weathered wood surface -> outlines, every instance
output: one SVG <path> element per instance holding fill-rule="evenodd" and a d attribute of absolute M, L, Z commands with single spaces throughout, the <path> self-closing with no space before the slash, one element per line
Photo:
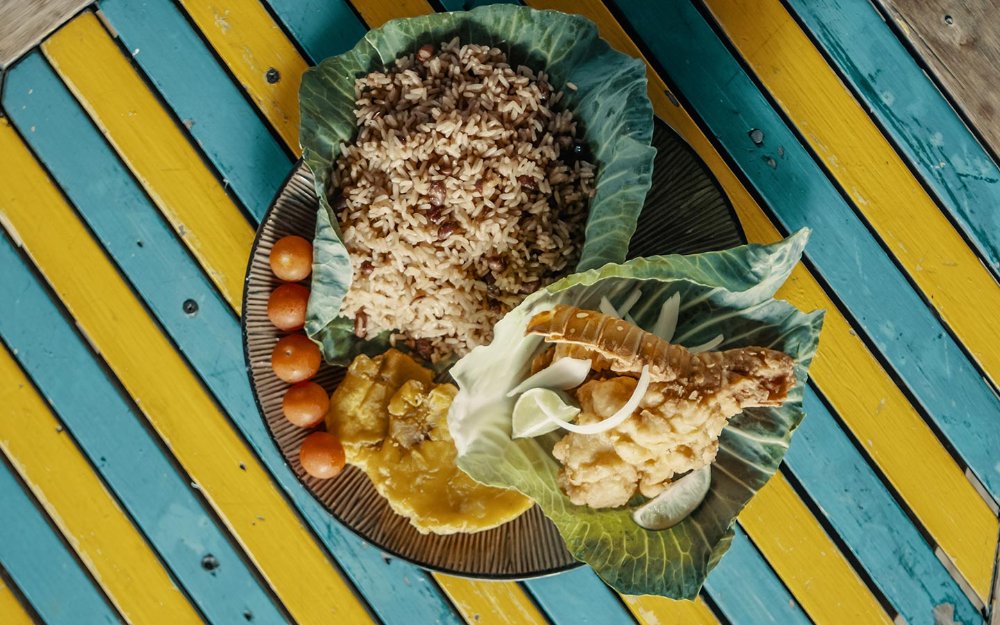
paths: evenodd
<path fill-rule="evenodd" d="M 988 144 L 994 155 L 1000 154 L 1000 31 L 1000 0 L 877 0 L 936 78 Z"/>
<path fill-rule="evenodd" d="M 0 70 L 4 69 L 37 44 L 81 9 L 93 2 L 93 0 L 0 0 Z"/>
<path fill-rule="evenodd" d="M 1000 189 L 1000 169 L 938 89 L 870 0 L 787 0 L 785 5 L 803 25 L 825 56 L 869 112 L 880 124 L 885 134 L 894 141 L 897 149 L 933 193 L 941 206 L 963 230 L 974 248 L 978 250 L 995 275 L 1000 269 Z"/>
<path fill-rule="evenodd" d="M 16 148 L 0 155 L 19 162 L 0 187 L 0 287 L 22 297 L 0 301 L 0 337 L 13 359 L 12 378 L 29 380 L 77 446 L 82 456 L 161 559 L 159 563 L 209 623 L 229 623 L 227 589 L 238 588 L 240 566 L 205 580 L 190 568 L 177 534 L 195 535 L 179 525 L 168 531 L 151 530 L 159 506 L 184 506 L 195 525 L 200 506 L 169 487 L 145 510 L 142 491 L 152 474 L 176 467 L 175 482 L 193 479 L 234 540 L 232 547 L 259 576 L 241 595 L 249 602 L 273 597 L 296 621 L 312 622 L 325 606 L 348 610 L 347 621 L 363 620 L 366 609 L 381 623 L 582 625 L 680 622 L 743 625 L 860 622 L 935 624 L 942 606 L 953 606 L 955 622 L 981 623 L 996 540 L 996 508 L 982 503 L 1000 492 L 993 439 L 978 435 L 1000 416 L 993 390 L 970 360 L 992 342 L 976 314 L 997 292 L 980 283 L 971 302 L 953 296 L 973 264 L 970 248 L 998 272 L 1000 171 L 867 0 L 771 0 L 751 11 L 750 3 L 692 0 L 657 6 L 625 0 L 528 0 L 529 5 L 584 13 L 621 51 L 650 59 L 650 95 L 656 109 L 698 151 L 730 195 L 751 241 L 770 242 L 798 223 L 815 227 L 809 264 L 798 267 L 779 295 L 804 309 L 826 308 L 827 322 L 805 402 L 808 415 L 780 473 L 745 510 L 731 550 L 712 574 L 700 601 L 686 605 L 659 598 L 618 598 L 587 569 L 536 581 L 489 584 L 429 574 L 378 553 L 331 519 L 285 467 L 254 407 L 242 367 L 236 306 L 244 260 L 233 237 L 256 225 L 296 155 L 297 76 L 309 64 L 351 48 L 367 29 L 394 17 L 477 6 L 492 0 L 100 0 L 103 22 L 51 37 L 45 49 L 56 72 L 37 51 L 11 72 L 3 105 L 30 155 Z M 52 527 L 87 527 L 90 507 L 53 506 L 14 478 L 0 484 L 0 519 L 26 521 L 0 529 L 0 561 L 35 612 L 56 625 L 77 622 L 59 610 L 75 604 L 88 624 L 121 618 L 103 598 L 121 596 L 121 582 L 89 581 L 95 565 L 78 562 Z M 297 522 L 309 527 L 281 533 L 280 547 L 312 542 L 333 556 L 344 580 L 308 562 L 323 592 L 299 593 L 278 543 L 242 522 L 251 509 L 260 512 L 259 529 Z M 249 494 L 198 438 L 213 440 L 224 457 L 246 454 L 256 488 Z M 42 457 L 25 445 L 5 448 L 16 472 L 37 474 Z M 35 543 L 65 568 L 48 577 L 14 541 Z M 889 210 L 893 198 L 920 209 L 917 226 Z M 769 145 L 753 146 L 743 125 L 752 117 Z M 157 454 L 146 471 L 127 476 L 127 462 Z M 258 490 L 279 492 L 289 498 L 261 508 Z M 964 598 L 958 581 L 972 579 L 978 599 Z M 261 606 L 253 622 L 285 621 Z M 945 214 L 967 238 L 937 236 L 948 228 Z M 963 262 L 921 277 L 955 253 Z M 976 474 L 989 492 L 977 492 L 963 476 Z M 90 413 L 109 415 L 98 427 L 85 427 Z M 156 361 L 155 368 L 125 350 L 128 345 Z M 197 316 L 182 312 L 186 298 L 200 304 Z M 25 241 L 30 256 L 13 251 L 11 238 Z M 90 299 L 95 292 L 109 301 L 114 315 Z M 948 569 L 935 559 L 935 551 L 959 564 Z M 23 191 L 30 186 L 42 197 L 29 204 Z M 96 526 L 94 541 L 113 541 Z M 160 436 L 170 447 L 142 443 Z M 50 179 L 39 187 L 39 164 Z M 994 370 L 988 350 L 982 367 Z"/>

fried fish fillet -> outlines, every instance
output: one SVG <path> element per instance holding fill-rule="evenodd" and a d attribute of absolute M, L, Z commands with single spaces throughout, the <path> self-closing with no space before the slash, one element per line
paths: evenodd
<path fill-rule="evenodd" d="M 792 358 L 781 352 L 756 346 L 716 352 L 695 353 L 644 331 L 629 322 L 600 313 L 562 305 L 531 318 L 526 333 L 543 335 L 546 341 L 555 344 L 550 357 L 553 361 L 567 356 L 592 359 L 593 372 L 590 379 L 573 392 L 582 409 L 577 422 L 581 424 L 597 422 L 616 413 L 631 397 L 643 366 L 648 366 L 652 380 L 636 411 L 620 425 L 596 435 L 567 434 L 553 447 L 553 454 L 562 464 L 559 476 L 560 486 L 573 503 L 598 508 L 623 506 L 638 492 L 647 497 L 657 496 L 677 475 L 713 463 L 718 449 L 718 439 L 728 420 L 746 408 L 781 405 L 796 382 Z"/>

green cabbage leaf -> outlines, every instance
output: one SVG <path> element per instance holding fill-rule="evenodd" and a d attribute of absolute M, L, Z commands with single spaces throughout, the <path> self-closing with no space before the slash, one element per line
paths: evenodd
<path fill-rule="evenodd" d="M 598 165 L 596 192 L 591 201 L 579 271 L 623 261 L 650 183 L 655 149 L 650 146 L 653 124 L 643 62 L 615 51 L 599 37 L 596 25 L 584 18 L 555 11 L 541 11 L 513 5 L 490 5 L 467 12 L 444 13 L 394 20 L 368 32 L 350 52 L 327 59 L 305 72 L 300 86 L 301 140 L 304 159 L 314 174 L 317 193 L 320 199 L 314 243 L 313 277 L 305 327 L 307 334 L 321 345 L 326 361 L 344 365 L 360 352 L 377 353 L 386 349 L 386 334 L 364 343 L 354 336 L 352 321 L 339 316 L 342 301 L 351 283 L 352 273 L 349 255 L 341 240 L 337 219 L 329 204 L 333 166 L 342 145 L 355 137 L 354 79 L 391 64 L 398 57 L 412 53 L 425 43 L 438 44 L 458 35 L 463 43 L 489 44 L 505 51 L 512 66 L 523 65 L 547 72 L 554 87 L 564 90 L 563 103 L 583 126 L 585 140 Z M 563 88 L 568 81 L 575 84 L 576 91 Z"/>
<path fill-rule="evenodd" d="M 804 230 L 773 245 L 750 245 L 698 255 L 641 258 L 570 275 L 530 296 L 496 325 L 493 343 L 475 348 L 450 370 L 460 389 L 447 419 L 458 449 L 458 466 L 479 482 L 517 490 L 535 500 L 558 528 L 573 556 L 589 564 L 612 587 L 625 594 L 652 594 L 692 600 L 732 540 L 732 526 L 741 509 L 775 472 L 789 445 L 791 434 L 803 418 L 802 396 L 808 368 L 817 348 L 823 312 L 804 313 L 773 297 L 800 258 L 809 234 Z M 597 510 L 572 504 L 556 483 L 560 465 L 551 454 L 552 445 L 565 433 L 559 431 L 528 439 L 511 439 L 511 414 L 516 400 L 506 394 L 527 377 L 531 358 L 542 348 L 542 338 L 523 334 L 530 317 L 561 303 L 597 311 L 604 296 L 616 307 L 637 288 L 643 295 L 629 312 L 639 326 L 649 331 L 655 325 L 663 302 L 677 293 L 681 297 L 674 343 L 689 346 L 701 345 L 722 333 L 724 341 L 718 349 L 757 345 L 783 351 L 794 359 L 797 383 L 782 407 L 749 409 L 731 419 L 721 436 L 718 456 L 711 468 L 711 488 L 700 505 L 680 523 L 666 530 L 649 531 L 632 522 L 630 507 Z"/>

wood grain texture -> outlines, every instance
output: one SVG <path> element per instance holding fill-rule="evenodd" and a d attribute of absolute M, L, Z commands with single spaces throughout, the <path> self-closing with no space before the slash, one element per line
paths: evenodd
<path fill-rule="evenodd" d="M 253 229 L 190 143 L 115 45 L 94 14 L 87 12 L 71 21 L 43 44 L 43 52 L 146 189 L 180 237 L 199 260 L 229 303 L 238 309 L 242 290 L 242 275 L 253 237 Z"/>
<path fill-rule="evenodd" d="M 842 76 L 905 157 L 979 250 L 994 273 L 1000 272 L 1000 212 L 994 208 L 1000 204 L 1000 169 L 983 148 L 877 9 L 867 0 L 788 0 L 785 5 L 793 11 Z"/>
<path fill-rule="evenodd" d="M 878 0 L 933 74 L 989 145 L 994 154 L 1000 154 L 1000 93 L 994 88 L 1000 78 L 998 67 L 1000 61 L 1000 0 L 983 0 L 979 2 L 965 2 L 957 0 Z"/>
<path fill-rule="evenodd" d="M 288 145 L 298 154 L 300 150 L 298 143 L 299 120 L 298 89 L 301 77 L 307 66 L 302 58 L 258 0 L 179 0 L 181 4 L 257 106 Z"/>
<path fill-rule="evenodd" d="M 104 0 L 100 3 L 101 15 L 127 50 L 138 51 L 132 58 L 222 177 L 223 183 L 243 204 L 251 215 L 259 220 L 281 185 L 293 162 L 290 154 L 255 113 L 254 105 L 247 101 L 246 95 L 214 57 L 212 50 L 192 26 L 182 10 L 172 0 Z"/>
<path fill-rule="evenodd" d="M 380 26 L 391 19 L 417 16 L 433 12 L 433 8 L 427 0 L 352 0 L 353 5 L 369 28 L 375 28 Z"/>
<path fill-rule="evenodd" d="M 92 2 L 92 0 L 9 0 L 0 3 L 0 69 L 4 69 L 33 47 L 77 12 Z"/>
<path fill-rule="evenodd" d="M 0 497 L 4 503 L 0 507 L 0 559 L 6 572 L 14 581 L 23 596 L 46 625 L 77 625 L 84 623 L 99 625 L 120 625 L 122 620 L 80 563 L 57 529 L 52 526 L 31 495 L 16 478 L 13 470 L 0 453 Z M 0 254 L 9 255 L 14 253 L 13 245 L 7 237 L 0 232 Z"/>
<path fill-rule="evenodd" d="M 750 540 L 738 523 L 734 527 L 735 535 L 729 550 L 710 574 L 706 582 L 706 587 L 713 602 L 730 623 L 746 624 L 755 623 L 774 625 L 808 625 L 811 621 L 785 585 L 779 583 L 763 584 L 752 581 L 777 577 L 775 572 Z"/>
<path fill-rule="evenodd" d="M 786 583 L 810 617 L 818 623 L 880 623 L 888 625 L 892 620 L 821 528 L 810 520 L 810 512 L 780 471 L 755 496 L 740 515 L 740 522 L 758 547 Z"/>
<path fill-rule="evenodd" d="M 214 45 L 234 46 L 243 51 L 243 55 L 255 58 L 272 58 L 268 53 L 259 53 L 258 46 L 268 49 L 295 50 L 292 45 L 272 21 L 269 28 L 260 29 L 260 22 L 254 25 L 252 20 L 245 23 L 240 21 L 231 24 L 242 24 L 238 29 L 229 23 L 236 14 L 233 10 L 228 13 L 218 5 L 212 5 L 217 7 L 212 15 L 223 15 L 228 21 L 223 33 L 229 36 L 224 42 L 215 35 L 207 36 Z M 277 128 L 281 126 L 284 113 L 278 108 L 264 104 L 260 108 L 261 113 L 270 121 L 273 127 Z M 497 586 L 490 584 L 474 584 L 470 587 L 476 588 L 477 596 L 468 598 L 471 603 L 482 600 L 495 601 L 491 594 Z M 251 75 L 240 71 L 231 64 L 240 62 L 237 58 L 227 54 L 223 51 L 219 51 L 221 56 L 226 59 L 234 73 L 246 89 L 251 90 L 253 85 L 243 82 Z M 294 88 L 288 89 L 297 110 L 297 79 Z M 205 24 L 208 17 L 202 16 L 199 21 L 203 32 L 210 27 Z M 190 3 L 187 7 L 193 18 L 198 13 Z M 295 52 L 303 70 L 306 62 Z M 242 280 L 243 268 L 242 264 L 237 279 Z M 289 148 L 298 150 L 297 144 L 289 144 Z M 514 589 L 523 595 L 522 591 L 514 584 Z M 157 190 L 160 185 L 150 186 Z M 245 265 L 245 254 L 241 261 Z M 226 277 L 235 279 L 230 274 Z M 134 172 L 135 167 L 130 163 Z M 209 230 L 214 236 L 214 232 Z"/>
<path fill-rule="evenodd" d="M 25 607 L 20 602 L 3 578 L 0 578 L 0 621 L 8 625 L 34 625 L 34 621 Z"/>
<path fill-rule="evenodd" d="M 1000 380 L 1000 327 L 994 321 L 1000 306 L 1000 288 L 909 169 L 778 0 L 704 0 L 713 15 L 763 85 L 782 108 L 853 201 L 964 344 L 994 380 Z M 986 479 L 995 471 L 995 450 L 1000 447 L 1000 428 L 992 427 L 1000 413 L 1000 405 L 993 411 L 977 411 L 963 418 L 932 411 L 939 427 L 973 470 Z"/>
<path fill-rule="evenodd" d="M 313 0 L 265 0 L 274 13 L 308 57 L 311 64 L 316 64 L 324 59 L 347 51 L 365 35 L 366 27 L 347 1 Z"/>
<path fill-rule="evenodd" d="M 288 16 L 290 11 L 288 7 L 285 7 L 285 21 L 298 24 L 309 23 L 314 19 L 318 18 L 323 21 L 329 22 L 334 20 L 330 18 L 324 18 L 322 14 L 310 14 L 308 19 L 296 19 L 296 15 L 302 16 L 303 7 L 294 6 L 295 11 L 289 18 Z M 255 44 L 251 41 L 243 41 L 242 45 L 251 46 Z M 339 42 L 336 44 L 345 47 L 349 47 L 350 43 Z M 236 30 L 229 33 L 234 37 L 238 38 L 239 34 Z M 344 51 L 341 49 L 332 49 L 332 53 Z M 423 8 L 427 11 L 431 10 L 429 5 Z M 365 10 L 358 6 L 359 10 L 364 14 Z M 491 585 L 486 586 L 492 589 L 495 585 Z M 267 111 L 261 111 L 268 117 Z M 439 583 L 444 584 L 448 583 L 439 580 Z M 377 9 L 380 11 L 385 11 L 385 9 Z M 345 15 L 342 19 L 348 19 Z M 279 16 L 283 15 L 279 12 Z"/>
<path fill-rule="evenodd" d="M 980 623 L 982 617 L 915 527 L 888 490 L 839 426 L 817 393 L 806 393 L 803 404 L 806 415 L 785 458 L 786 466 L 805 490 L 803 496 L 811 500 L 823 512 L 857 560 L 864 568 L 873 584 L 910 625 L 937 625 L 933 613 L 935 606 L 948 603 L 954 606 L 955 620 L 965 623 Z"/>
<path fill-rule="evenodd" d="M 247 611 L 261 622 L 280 622 L 284 616 L 248 565 L 191 486 L 189 476 L 178 472 L 170 455 L 143 424 L 142 414 L 133 407 L 87 344 L 64 317 L 27 266 L 17 256 L 0 254 L 0 291 L 19 294 L 16 298 L 0 298 L 0 334 L 90 461 L 204 616 L 214 623 L 240 620 Z M 26 138 L 40 161 L 55 148 L 71 165 L 77 177 L 61 187 L 80 209 L 109 252 L 123 258 L 122 267 L 131 269 L 144 263 L 173 268 L 170 282 L 150 271 L 147 280 L 156 284 L 163 298 L 205 342 L 222 337 L 204 327 L 214 313 L 202 304 L 195 319 L 183 313 L 183 302 L 194 294 L 199 281 L 211 288 L 195 268 L 196 281 L 178 273 L 179 267 L 195 265 L 135 184 L 120 184 L 117 179 L 128 174 L 103 164 L 117 160 L 95 129 L 85 123 L 85 114 L 77 108 L 76 116 L 90 132 L 73 128 L 74 115 L 38 103 L 57 101 L 58 94 L 73 105 L 70 93 L 52 93 L 50 85 L 59 83 L 36 51 L 21 61 L 8 78 L 12 122 L 34 130 Z M 202 559 L 210 553 L 221 565 L 213 571 L 204 570 Z M 131 233 L 122 224 L 120 206 L 128 206 Z M 216 295 L 216 311 L 232 319 L 232 314 Z M 46 163 L 53 175 L 66 169 L 59 161 Z M 48 70 L 50 81 L 33 78 Z M 103 190 L 107 197 L 91 199 Z"/>
<path fill-rule="evenodd" d="M 992 379 L 1000 382 L 1000 327 L 993 320 L 1000 307 L 1000 287 L 909 170 L 893 148 L 778 0 L 704 0 L 719 24 L 762 85 L 782 109 L 920 289 Z M 963 443 L 972 443 L 977 437 L 984 450 L 1000 447 L 1000 429 L 993 428 L 993 438 L 982 437 L 990 428 L 991 415 L 985 414 L 965 432 Z"/>
<path fill-rule="evenodd" d="M 0 189 L 0 209 L 5 227 L 23 246 L 81 328 L 134 399 L 147 418 L 260 571 L 292 616 L 300 623 L 328 623 L 332 618 L 360 624 L 373 622 L 364 607 L 302 525 L 252 453 L 152 319 L 5 120 L 0 125 Z"/>
<path fill-rule="evenodd" d="M 363 594 L 370 597 L 394 597 L 394 601 L 376 601 L 371 608 L 386 625 L 399 625 L 415 622 L 454 624 L 461 621 L 427 573 L 398 560 L 384 560 L 378 552 L 335 521 L 289 471 L 258 414 L 244 367 L 239 324 L 231 309 L 219 295 L 107 143 L 38 52 L 33 52 L 12 70 L 5 99 L 13 122 L 24 130 L 23 137 L 59 185 L 157 319 L 240 430 L 329 552 L 335 554 L 342 569 Z M 38 325 L 16 326 L 11 313 L 11 324 L 31 340 Z M 198 304 L 197 315 L 185 314 L 182 303 L 190 299 Z M 11 292 L 28 293 L 28 283 L 6 283 Z M 43 326 L 57 328 L 62 320 L 57 314 Z M 120 219 L 120 206 L 128 206 L 129 219 Z M 171 267 L 170 280 L 163 280 L 162 267 Z M 59 379 L 62 368 L 45 372 Z M 42 340 L 54 340 L 54 331 L 48 331 Z M 45 318 L 39 310 L 23 313 Z M 23 361 L 33 353 L 44 350 L 22 353 Z M 5 311 L 0 300 L 0 316 Z"/>
<path fill-rule="evenodd" d="M 995 521 L 982 510 L 982 502 L 937 439 L 863 342 L 833 301 L 807 269 L 800 265 L 793 269 L 790 279 L 777 295 L 804 310 L 823 309 L 827 311 L 818 353 L 810 372 L 812 378 L 872 458 L 893 481 L 912 507 L 915 503 L 921 513 L 930 514 L 937 528 L 954 534 L 954 542 L 965 541 L 963 523 L 971 519 L 977 528 L 975 540 L 966 551 L 977 555 L 994 543 Z M 670 99 L 666 85 L 648 65 L 649 92 L 656 114 L 667 120 L 692 146 L 717 177 L 733 203 L 750 241 L 764 243 L 780 239 L 779 232 L 690 116 Z M 603 37 L 620 50 L 643 59 L 640 51 L 602 3 L 596 0 L 531 0 L 533 6 L 581 13 L 597 23 Z M 964 512 L 950 518 L 942 518 L 940 501 L 924 492 L 928 486 L 955 499 Z M 914 463 L 913 449 L 920 449 L 920 463 Z M 858 499 L 866 496 L 863 491 L 856 491 Z M 933 464 L 933 469 L 926 471 L 925 463 Z M 859 550 L 864 548 L 864 543 L 854 546 Z"/>
<path fill-rule="evenodd" d="M 697 597 L 692 601 L 684 601 L 652 596 L 633 596 L 623 595 L 622 599 L 641 625 L 657 625 L 673 623 L 683 623 L 687 625 L 721 625 L 719 620 L 701 597 Z"/>
<path fill-rule="evenodd" d="M 791 230 L 808 225 L 814 228 L 806 254 L 873 342 L 918 397 L 936 399 L 953 411 L 977 409 L 996 414 L 1000 401 L 956 343 L 907 282 L 806 151 L 746 75 L 695 8 L 687 3 L 650 4 L 621 0 L 619 7 L 716 136 L 763 197 L 782 226 Z M 867 417 L 841 415 L 930 533 L 982 597 L 989 591 L 998 520 L 930 430 L 916 414 L 902 415 L 908 423 L 900 429 L 885 427 L 896 415 L 888 416 L 878 403 L 867 405 Z M 859 366 L 850 360 L 836 369 L 835 377 L 846 378 Z M 747 134 L 753 128 L 762 129 L 768 144 L 757 147 Z M 873 382 L 863 378 L 847 392 L 856 393 Z M 821 355 L 814 364 L 815 371 L 833 363 Z"/>
<path fill-rule="evenodd" d="M 5 407 L 6 416 L 0 420 L 0 448 L 122 616 L 131 623 L 199 624 L 203 621 L 172 580 L 144 539 L 107 491 L 71 438 L 62 432 L 58 421 L 5 348 L 0 348 L 0 401 Z"/>
<path fill-rule="evenodd" d="M 515 582 L 486 582 L 441 574 L 434 574 L 438 584 L 467 623 L 481 625 L 545 625 L 548 621 Z"/>
<path fill-rule="evenodd" d="M 590 567 L 584 566 L 555 575 L 542 577 L 521 582 L 552 623 L 578 625 L 634 625 L 635 619 L 615 594 L 594 572 Z"/>

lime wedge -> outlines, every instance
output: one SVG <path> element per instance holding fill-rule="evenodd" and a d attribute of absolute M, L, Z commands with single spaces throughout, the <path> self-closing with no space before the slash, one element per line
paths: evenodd
<path fill-rule="evenodd" d="M 649 530 L 662 530 L 667 529 L 681 522 L 699 506 L 708 492 L 711 482 L 711 467 L 707 465 L 684 476 L 670 484 L 664 491 L 648 502 L 635 509 L 632 515 L 633 519 L 639 526 Z"/>
<path fill-rule="evenodd" d="M 564 396 L 554 390 L 543 388 L 533 388 L 521 394 L 515 405 L 512 418 L 512 430 L 513 438 L 530 438 L 553 431 L 563 423 L 573 420 L 580 412 L 579 408 L 568 404 Z"/>

